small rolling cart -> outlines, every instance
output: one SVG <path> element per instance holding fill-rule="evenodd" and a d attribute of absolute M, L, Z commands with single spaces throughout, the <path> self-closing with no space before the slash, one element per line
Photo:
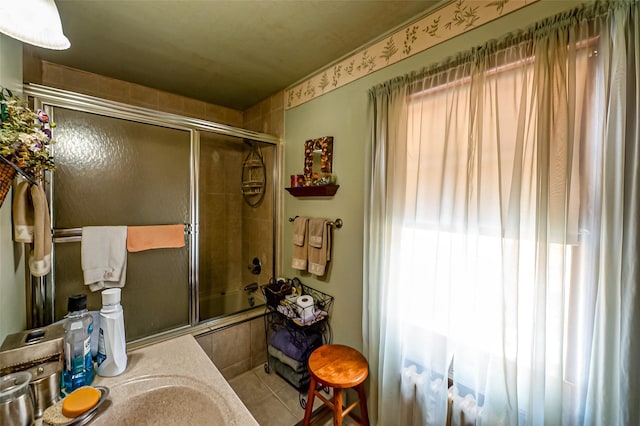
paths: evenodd
<path fill-rule="evenodd" d="M 266 373 L 274 371 L 299 391 L 299 404 L 305 409 L 307 392 L 310 380 L 307 365 L 308 358 L 315 349 L 324 344 L 331 343 L 332 337 L 329 319 L 334 298 L 329 295 L 302 284 L 298 278 L 288 279 L 271 279 L 269 284 L 261 286 L 266 302 L 265 324 L 267 353 L 267 361 L 264 366 Z"/>

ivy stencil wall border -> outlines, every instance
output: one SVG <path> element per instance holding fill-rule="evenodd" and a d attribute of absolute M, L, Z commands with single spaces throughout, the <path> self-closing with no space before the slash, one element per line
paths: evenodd
<path fill-rule="evenodd" d="M 432 12 L 421 19 L 396 32 L 382 40 L 319 72 L 296 86 L 285 90 L 285 109 L 293 108 L 383 68 L 407 58 L 468 31 L 540 0 L 452 0 L 451 2 Z"/>

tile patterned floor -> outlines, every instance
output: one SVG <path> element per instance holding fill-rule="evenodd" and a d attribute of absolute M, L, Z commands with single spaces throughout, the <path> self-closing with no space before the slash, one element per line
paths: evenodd
<path fill-rule="evenodd" d="M 304 409 L 299 405 L 299 392 L 274 372 L 267 374 L 261 365 L 228 381 L 231 386 L 261 426 L 293 426 L 302 421 L 304 414 Z M 333 425 L 329 412 L 327 416 L 320 416 L 314 421 L 313 425 Z M 344 419 L 343 425 L 356 425 L 355 421 L 348 417 Z M 315 398 L 314 409 L 319 407 L 323 404 Z"/>

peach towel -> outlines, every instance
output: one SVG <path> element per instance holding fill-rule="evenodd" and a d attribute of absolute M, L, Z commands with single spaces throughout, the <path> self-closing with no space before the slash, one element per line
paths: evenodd
<path fill-rule="evenodd" d="M 185 246 L 184 229 L 184 225 L 180 224 L 173 225 L 141 226 L 128 226 L 127 249 L 130 252 L 136 252 L 146 250 L 162 248 L 179 248 Z"/>

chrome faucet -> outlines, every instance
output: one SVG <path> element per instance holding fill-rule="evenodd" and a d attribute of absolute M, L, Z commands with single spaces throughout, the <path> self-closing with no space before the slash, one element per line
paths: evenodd
<path fill-rule="evenodd" d="M 248 293 L 250 293 L 254 292 L 258 289 L 258 285 L 259 286 L 257 282 L 255 282 L 245 286 L 243 290 Z"/>

